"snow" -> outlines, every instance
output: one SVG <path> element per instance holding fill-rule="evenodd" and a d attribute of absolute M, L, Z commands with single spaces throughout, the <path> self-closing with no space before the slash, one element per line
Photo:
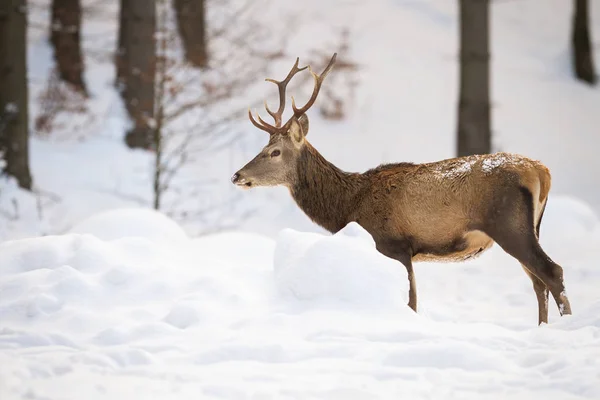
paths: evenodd
<path fill-rule="evenodd" d="M 18 112 L 18 106 L 14 103 L 10 102 L 6 104 L 5 107 L 4 111 L 8 114 L 14 114 Z"/>
<path fill-rule="evenodd" d="M 600 395 L 598 376 L 600 355 L 600 273 L 596 264 L 600 247 L 600 224 L 583 218 L 591 212 L 572 199 L 551 199 L 547 212 L 548 224 L 562 224 L 582 233 L 575 238 L 564 238 L 561 231 L 546 229 L 544 246 L 562 236 L 565 246 L 548 247 L 553 256 L 563 264 L 574 315 L 560 318 L 552 302 L 549 325 L 537 326 L 537 308 L 531 284 L 516 262 L 496 248 L 476 261 L 453 265 L 422 263 L 416 265 L 420 310 L 416 315 L 406 305 L 408 287 L 404 267 L 376 252 L 371 236 L 354 222 L 333 236 L 287 229 L 274 239 L 251 233 L 221 233 L 193 239 L 176 235 L 174 241 L 165 240 L 165 233 L 178 225 L 173 221 L 150 213 L 143 226 L 145 234 L 110 236 L 109 220 L 117 229 L 139 219 L 141 211 L 133 209 L 91 217 L 88 232 L 6 241 L 0 245 L 0 393 L 3 400 L 26 398 L 43 399 L 118 398 L 205 399 L 381 399 L 396 398 L 493 399 L 500 398 L 597 399 Z M 88 233 L 95 229 L 100 233 L 104 239 Z"/>
<path fill-rule="evenodd" d="M 87 218 L 70 229 L 70 233 L 91 234 L 103 240 L 113 240 L 125 237 L 140 237 L 153 240 L 177 241 L 187 238 L 185 231 L 173 221 L 163 214 L 155 210 L 142 208 L 134 209 L 119 209 L 109 210 Z"/>
<path fill-rule="evenodd" d="M 66 97 L 73 110 L 56 115 L 50 132 L 36 131 L 35 119 L 54 106 L 44 101 L 53 67 L 48 39 L 49 2 L 29 6 L 28 67 L 31 128 L 30 153 L 34 192 L 21 191 L 13 178 L 0 179 L 0 399 L 236 399 L 528 399 L 600 399 L 600 268 L 600 191 L 597 182 L 600 160 L 597 154 L 600 90 L 574 81 L 571 74 L 569 45 L 572 2 L 561 0 L 493 1 L 491 16 L 493 137 L 494 150 L 521 154 L 542 161 L 552 172 L 552 187 L 541 230 L 541 246 L 562 267 L 574 315 L 561 318 L 552 298 L 548 325 L 537 326 L 537 305 L 531 282 L 514 259 L 495 246 L 479 258 L 458 264 L 416 263 L 419 312 L 415 314 L 406 306 L 408 285 L 405 268 L 376 252 L 372 237 L 353 222 L 335 235 L 326 234 L 299 211 L 285 187 L 239 191 L 228 178 L 264 146 L 268 137 L 247 122 L 246 109 L 264 100 L 276 105 L 276 90 L 264 77 L 283 78 L 297 56 L 304 65 L 316 48 L 328 56 L 339 50 L 338 31 L 349 26 L 349 51 L 337 56 L 359 64 L 351 78 L 335 67 L 323 85 L 344 98 L 345 120 L 327 121 L 318 112 L 327 95 L 311 111 L 309 141 L 329 160 L 346 171 L 363 171 L 385 162 L 430 162 L 455 156 L 458 22 L 456 1 L 410 0 L 267 2 L 260 11 L 276 39 L 282 24 L 290 34 L 284 56 L 256 79 L 256 86 L 222 103 L 211 112 L 238 110 L 241 119 L 210 137 L 214 142 L 199 140 L 164 195 L 161 211 L 152 211 L 153 153 L 126 149 L 122 136 L 130 123 L 115 88 L 113 57 L 119 3 L 84 0 L 83 49 L 88 99 Z M 199 135 L 198 122 L 215 116 L 196 111 L 171 126 L 173 145 Z M 197 99 L 194 70 L 181 71 L 185 101 Z M 600 38 L 600 6 L 590 1 L 592 38 Z M 293 93 L 300 103 L 309 97 L 313 85 L 309 79 Z M 491 171 L 506 161 L 499 156 L 482 165 Z M 241 71 L 216 71 L 215 75 L 230 78 Z M 227 56 L 229 50 L 213 45 L 214 54 Z M 468 161 L 453 172 L 466 173 L 472 165 Z M 595 48 L 596 65 L 600 65 L 600 48 Z M 356 88 L 343 85 L 356 80 Z"/>
<path fill-rule="evenodd" d="M 464 159 L 457 160 L 450 165 L 442 164 L 436 165 L 431 169 L 435 173 L 435 177 L 441 180 L 456 178 L 463 176 L 471 172 L 473 167 L 476 163 L 480 161 L 477 156 L 471 156 Z"/>
<path fill-rule="evenodd" d="M 492 158 L 488 158 L 482 161 L 482 167 L 483 171 L 487 173 L 491 172 L 496 168 L 501 166 L 506 163 L 506 159 L 502 157 L 496 157 Z"/>
<path fill-rule="evenodd" d="M 472 155 L 465 157 L 452 159 L 450 163 L 441 163 L 433 164 L 431 169 L 435 177 L 442 180 L 456 178 L 463 176 L 470 173 L 475 165 L 486 174 L 490 174 L 497 168 L 503 166 L 510 166 L 517 167 L 527 162 L 523 157 L 516 154 L 501 152 L 484 155 Z"/>
<path fill-rule="evenodd" d="M 359 225 L 353 222 L 333 236 L 323 236 L 319 234 L 297 232 L 290 229 L 285 230 L 280 233 L 274 260 L 276 282 L 278 291 L 285 297 L 305 303 L 315 303 L 321 306 L 325 303 L 351 306 L 355 309 L 365 307 L 374 311 L 388 309 L 396 312 L 405 308 L 408 299 L 405 295 L 407 290 L 406 272 L 398 268 L 397 262 L 384 256 L 375 250 L 374 239 Z"/>

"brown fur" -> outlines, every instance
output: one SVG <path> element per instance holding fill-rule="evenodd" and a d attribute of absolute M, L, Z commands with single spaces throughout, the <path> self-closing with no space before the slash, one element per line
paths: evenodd
<path fill-rule="evenodd" d="M 539 198 L 540 204 L 546 201 L 549 178 L 546 168 L 538 162 L 516 155 L 504 153 L 451 159 L 425 164 L 404 163 L 383 165 L 361 174 L 344 172 L 325 160 L 307 141 L 297 168 L 297 179 L 290 185 L 291 193 L 299 206 L 313 221 L 331 232 L 336 232 L 352 221 L 357 221 L 377 239 L 391 238 L 410 238 L 414 261 L 460 261 L 482 253 L 492 245 L 492 239 L 478 229 L 490 216 L 488 208 L 494 206 L 494 202 L 503 200 L 502 188 L 512 186 L 516 189 L 522 186 L 534 193 L 540 192 Z M 487 206 L 482 211 L 481 204 Z"/>

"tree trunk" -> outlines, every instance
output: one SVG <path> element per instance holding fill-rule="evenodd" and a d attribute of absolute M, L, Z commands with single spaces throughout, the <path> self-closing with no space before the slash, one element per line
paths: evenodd
<path fill-rule="evenodd" d="M 128 18 L 126 15 L 128 11 L 128 5 L 127 7 L 128 0 L 120 0 L 119 26 L 117 50 L 115 59 L 116 71 L 116 81 L 115 83 L 117 88 L 121 94 L 124 89 L 126 70 L 125 66 L 127 63 L 126 57 L 127 55 L 125 42 Z"/>
<path fill-rule="evenodd" d="M 83 79 L 84 65 L 82 57 L 80 37 L 81 23 L 81 7 L 80 0 L 52 0 L 52 10 L 50 39 L 54 50 L 54 56 L 58 69 L 60 78 L 64 81 L 72 85 L 75 90 L 85 94 L 86 90 L 85 84 Z"/>
<path fill-rule="evenodd" d="M 129 114 L 134 124 L 133 128 L 127 132 L 125 140 L 129 147 L 149 149 L 153 147 L 154 133 L 153 125 L 154 115 L 154 100 L 155 68 L 156 60 L 155 51 L 156 5 L 154 1 L 144 0 L 121 0 L 121 8 L 119 40 L 119 49 L 116 62 L 117 75 L 121 88 L 121 94 Z"/>
<path fill-rule="evenodd" d="M 31 190 L 32 182 L 29 168 L 28 149 L 28 103 L 26 37 L 27 27 L 27 14 L 26 0 L 1 0 L 0 5 L 0 140 L 5 163 L 4 172 L 16 178 L 20 187 Z"/>
<path fill-rule="evenodd" d="M 168 28 L 167 23 L 168 18 L 167 7 L 165 6 L 166 0 L 161 2 L 159 19 L 160 33 L 160 38 L 158 44 L 158 53 L 160 56 L 157 61 L 156 76 L 157 82 L 155 99 L 157 104 L 156 117 L 156 124 L 154 134 L 154 150 L 155 154 L 153 191 L 154 195 L 153 206 L 155 210 L 160 210 L 163 193 L 167 188 L 164 179 L 165 167 L 163 166 L 164 156 L 164 147 L 163 132 L 165 121 L 164 111 L 165 101 L 165 93 L 167 89 L 168 72 L 167 63 L 167 53 L 168 43 L 167 32 Z"/>
<path fill-rule="evenodd" d="M 575 74 L 578 79 L 594 86 L 597 81 L 597 77 L 595 72 L 589 27 L 589 4 L 588 0 L 574 0 L 574 9 L 572 31 L 572 61 Z"/>
<path fill-rule="evenodd" d="M 208 63 L 207 41 L 206 34 L 205 5 L 205 0 L 174 0 L 174 6 L 176 13 L 178 29 L 185 53 L 186 60 L 194 65 L 198 67 L 205 67 Z"/>
<path fill-rule="evenodd" d="M 458 116 L 458 133 L 457 150 L 459 156 L 487 153 L 491 152 L 490 73 L 489 58 L 489 0 L 460 0 L 460 86 Z"/>

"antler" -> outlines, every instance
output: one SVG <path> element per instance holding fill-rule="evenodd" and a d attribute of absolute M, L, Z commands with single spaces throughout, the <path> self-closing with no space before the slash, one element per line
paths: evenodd
<path fill-rule="evenodd" d="M 280 102 L 278 110 L 274 112 L 269 109 L 266 101 L 264 102 L 266 110 L 273 118 L 275 122 L 275 126 L 266 123 L 257 112 L 258 123 L 254 118 L 250 109 L 248 111 L 249 118 L 254 126 L 271 134 L 279 133 L 287 130 L 293 118 L 298 118 L 306 112 L 314 103 L 319 93 L 322 82 L 330 71 L 334 64 L 338 53 L 334 53 L 333 57 L 321 75 L 315 74 L 309 65 L 301 68 L 298 67 L 299 61 L 299 57 L 285 79 L 281 82 L 267 77 L 266 81 L 274 83 L 278 86 Z M 284 126 L 281 125 L 283 112 L 285 108 L 286 87 L 294 75 L 308 68 L 315 81 L 315 86 L 311 97 L 307 103 L 301 108 L 296 107 L 294 99 L 292 95 L 292 107 L 294 111 L 294 116 L 289 119 Z"/>
<path fill-rule="evenodd" d="M 269 82 L 275 83 L 278 87 L 280 100 L 280 104 L 277 112 L 273 113 L 268 107 L 268 106 L 265 100 L 265 107 L 267 112 L 272 116 L 275 121 L 275 127 L 281 127 L 281 119 L 283 112 L 285 108 L 286 98 L 285 100 L 287 83 L 288 84 L 295 74 L 310 67 L 306 66 L 302 68 L 298 68 L 299 58 L 297 58 L 295 63 L 291 70 L 283 81 L 277 81 L 273 79 L 268 78 L 264 79 Z"/>
<path fill-rule="evenodd" d="M 272 112 L 269 108 L 265 99 L 264 105 L 267 111 L 273 118 L 275 121 L 275 126 L 268 124 L 257 114 L 258 120 L 261 122 L 259 123 L 254 119 L 250 110 L 249 111 L 249 117 L 254 126 L 271 134 L 278 133 L 281 129 L 281 120 L 283 112 L 285 108 L 286 96 L 286 89 L 287 85 L 291 80 L 295 74 L 307 68 L 308 67 L 298 68 L 299 58 L 297 58 L 295 63 L 285 79 L 282 81 L 277 81 L 270 78 L 265 78 L 266 81 L 274 83 L 278 86 L 280 103 L 277 112 Z"/>
<path fill-rule="evenodd" d="M 323 81 L 330 71 L 334 64 L 336 59 L 337 53 L 335 53 L 327 66 L 321 75 L 318 75 L 314 73 L 309 65 L 308 67 L 309 71 L 314 78 L 315 84 L 311 97 L 307 103 L 303 107 L 299 108 L 296 107 L 294 98 L 292 95 L 292 107 L 296 118 L 300 117 L 303 114 L 313 105 L 318 95 Z"/>

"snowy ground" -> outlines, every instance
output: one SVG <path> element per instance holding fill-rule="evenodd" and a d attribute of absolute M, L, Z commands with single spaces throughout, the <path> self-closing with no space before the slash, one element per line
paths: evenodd
<path fill-rule="evenodd" d="M 596 264 L 600 254 L 600 224 L 589 208 L 569 198 L 556 199 L 548 207 L 543 243 L 552 257 L 563 265 L 574 316 L 560 318 L 553 303 L 548 326 L 537 327 L 537 308 L 530 282 L 516 262 L 495 248 L 478 260 L 460 265 L 417 264 L 421 312 L 415 315 L 406 305 L 407 287 L 404 268 L 377 252 L 369 235 L 353 223 L 334 236 L 285 230 L 275 240 L 251 233 L 226 233 L 191 240 L 172 220 L 149 210 L 122 210 L 92 217 L 64 235 L 13 241 L 0 244 L 0 399 L 124 399 L 128 398 L 187 399 L 501 399 L 600 399 L 600 270 Z"/>

